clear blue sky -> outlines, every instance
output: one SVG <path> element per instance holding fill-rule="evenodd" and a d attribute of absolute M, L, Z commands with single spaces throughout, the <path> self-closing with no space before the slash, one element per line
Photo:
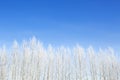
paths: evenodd
<path fill-rule="evenodd" d="M 120 49 L 120 1 L 118 0 L 7 0 L 1 0 L 0 3 L 0 44 L 4 43 L 8 43 L 8 44 L 14 40 L 15 39 L 19 41 L 23 39 L 27 39 L 33 36 L 35 36 L 39 39 L 45 43 L 61 44 L 65 44 L 70 45 L 77 43 L 79 43 L 84 46 L 87 46 L 92 45 L 96 47 L 102 47 L 111 46 L 115 48 L 116 49 Z"/>

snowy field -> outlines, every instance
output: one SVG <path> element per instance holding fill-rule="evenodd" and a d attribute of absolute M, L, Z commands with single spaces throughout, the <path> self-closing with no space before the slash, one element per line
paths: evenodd
<path fill-rule="evenodd" d="M 91 46 L 87 48 L 84 48 L 79 45 L 76 45 L 71 48 L 65 47 L 64 46 L 56 47 L 49 45 L 46 47 L 38 40 L 34 38 L 28 41 L 23 41 L 23 43 L 21 44 L 19 44 L 15 41 L 9 51 L 7 48 L 3 47 L 0 50 L 0 80 L 120 80 L 120 61 L 119 56 L 117 56 L 112 48 L 103 49 L 99 49 L 99 51 L 95 51 Z"/>

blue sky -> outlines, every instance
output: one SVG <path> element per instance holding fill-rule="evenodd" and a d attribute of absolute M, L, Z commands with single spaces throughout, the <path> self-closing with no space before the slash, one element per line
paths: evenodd
<path fill-rule="evenodd" d="M 65 44 L 66 45 L 72 45 L 78 43 L 79 43 L 83 46 L 87 46 L 92 45 L 95 47 L 104 47 L 111 46 L 116 49 L 119 50 L 120 48 L 120 44 L 119 46 L 120 40 L 120 1 L 114 0 L 7 0 L 1 0 L 0 3 L 0 45 L 4 43 L 9 44 L 15 39 L 19 41 L 23 39 L 28 39 L 33 36 L 35 36 L 43 42 L 47 44 L 47 43 L 51 43 L 57 45 Z"/>

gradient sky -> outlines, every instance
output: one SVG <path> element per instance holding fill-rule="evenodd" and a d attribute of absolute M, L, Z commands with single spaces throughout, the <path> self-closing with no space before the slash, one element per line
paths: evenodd
<path fill-rule="evenodd" d="M 34 36 L 39 39 L 43 42 L 47 44 L 47 43 L 51 43 L 57 45 L 65 44 L 66 45 L 72 45 L 78 43 L 79 43 L 83 46 L 87 46 L 92 45 L 95 47 L 104 47 L 111 46 L 116 49 L 120 51 L 120 1 L 118 0 L 7 0 L 1 0 L 0 3 L 0 45 L 4 43 L 6 44 L 10 44 L 15 39 L 19 41 L 22 41 L 22 39 L 28 39 Z"/>

